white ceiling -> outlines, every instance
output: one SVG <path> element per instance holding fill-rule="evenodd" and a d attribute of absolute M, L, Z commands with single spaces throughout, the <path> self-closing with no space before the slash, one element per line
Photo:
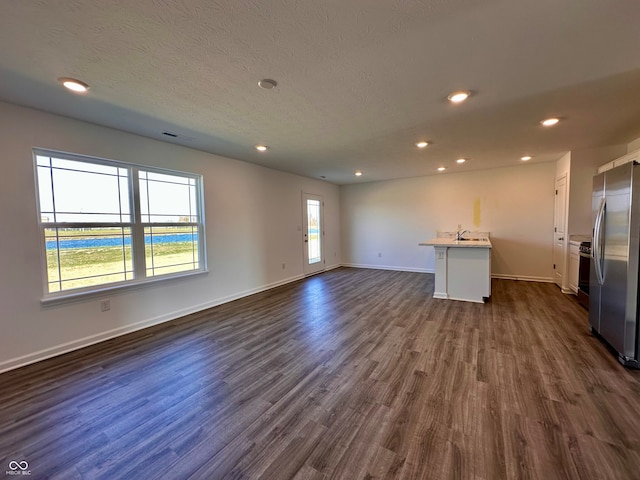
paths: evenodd
<path fill-rule="evenodd" d="M 525 152 L 535 156 L 531 162 L 555 160 L 569 150 L 627 142 L 640 135 L 640 1 L 634 0 L 56 0 L 3 1 L 0 19 L 0 95 L 1 99 L 242 160 L 340 184 L 433 174 L 438 166 L 448 166 L 446 173 L 516 164 Z M 92 85 L 89 93 L 82 96 L 70 94 L 57 83 L 58 77 L 76 77 Z M 450 91 L 469 88 L 474 95 L 464 104 L 453 105 L 445 100 Z M 543 129 L 537 122 L 548 116 L 559 116 L 564 120 L 552 129 Z M 264 77 L 278 81 L 276 90 L 261 90 L 256 82 Z M 421 151 L 414 144 L 424 138 L 434 143 Z M 271 146 L 265 154 L 253 149 L 259 142 Z M 456 165 L 456 157 L 469 157 L 467 164 Z M 177 134 L 176 140 L 162 135 L 164 130 Z M 355 169 L 365 172 L 359 179 L 353 176 Z"/>

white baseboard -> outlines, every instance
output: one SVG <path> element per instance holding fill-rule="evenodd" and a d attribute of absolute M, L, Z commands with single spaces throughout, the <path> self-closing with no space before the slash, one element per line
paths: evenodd
<path fill-rule="evenodd" d="M 334 269 L 339 268 L 343 266 L 342 264 L 335 264 L 333 265 L 332 265 L 325 267 L 325 271 L 329 271 Z"/>
<path fill-rule="evenodd" d="M 187 308 L 171 312 L 149 319 L 65 343 L 29 354 L 4 361 L 0 365 L 0 373 L 8 371 L 95 344 L 120 336 L 169 321 L 245 297 L 303 279 L 304 275 L 297 275 L 263 286 L 252 289 Z M 337 265 L 326 268 L 330 270 L 341 266 Z"/>
<path fill-rule="evenodd" d="M 363 264 L 347 263 L 343 263 L 342 266 L 355 268 L 376 269 L 382 270 L 401 271 L 423 273 L 435 273 L 434 269 L 421 268 L 405 267 L 387 266 Z M 548 283 L 553 283 L 553 278 L 549 277 L 526 276 L 520 275 L 492 274 L 492 278 L 501 279 L 525 281 Z"/>
<path fill-rule="evenodd" d="M 526 281 L 548 283 L 553 283 L 553 277 L 522 276 L 518 275 L 496 274 L 492 274 L 492 278 L 501 279 L 511 280 Z"/>
<path fill-rule="evenodd" d="M 430 269 L 409 267 L 387 266 L 375 265 L 361 264 L 347 263 L 343 263 L 342 266 L 347 267 L 355 268 L 374 269 L 380 270 L 399 271 L 419 273 L 435 273 L 435 269 Z"/>

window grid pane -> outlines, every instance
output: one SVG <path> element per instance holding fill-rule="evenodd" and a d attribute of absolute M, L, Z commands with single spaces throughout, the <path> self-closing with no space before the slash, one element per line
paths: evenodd
<path fill-rule="evenodd" d="M 121 189 L 123 182 L 128 185 L 128 170 L 109 166 L 54 158 L 49 158 L 48 166 L 40 155 L 37 159 L 38 165 L 38 180 L 41 215 L 41 221 L 53 223 L 72 222 L 130 222 L 128 193 L 128 188 Z"/>
<path fill-rule="evenodd" d="M 131 242 L 132 244 L 131 229 L 122 227 L 102 228 L 81 227 L 83 228 L 45 228 L 45 238 L 49 292 L 116 282 L 134 278 Z"/>
<path fill-rule="evenodd" d="M 118 175 L 118 169 L 117 167 L 86 161 L 81 161 L 65 159 L 55 157 L 51 157 L 51 165 L 54 169 L 65 170 L 88 173 L 111 175 L 111 176 Z"/>
<path fill-rule="evenodd" d="M 145 230 L 146 276 L 151 277 L 165 274 L 200 269 L 200 262 L 198 252 L 198 228 L 194 226 L 147 226 Z"/>
<path fill-rule="evenodd" d="M 196 198 L 197 194 L 195 179 L 173 175 L 158 174 L 141 171 L 139 177 L 139 185 L 141 204 L 141 222 L 146 223 L 198 223 L 198 219 Z"/>

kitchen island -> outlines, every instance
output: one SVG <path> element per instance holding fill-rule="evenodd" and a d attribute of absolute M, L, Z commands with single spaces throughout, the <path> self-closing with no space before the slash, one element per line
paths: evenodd
<path fill-rule="evenodd" d="M 491 252 L 492 246 L 488 236 L 484 236 L 476 238 L 457 240 L 455 236 L 443 236 L 418 244 L 422 246 L 433 246 L 435 250 L 435 277 L 434 298 L 458 300 L 480 303 L 485 302 L 491 295 Z"/>

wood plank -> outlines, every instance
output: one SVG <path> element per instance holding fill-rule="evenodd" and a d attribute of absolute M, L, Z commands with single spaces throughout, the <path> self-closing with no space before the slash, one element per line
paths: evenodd
<path fill-rule="evenodd" d="M 428 274 L 341 268 L 0 375 L 0 462 L 28 460 L 34 478 L 168 478 L 391 479 L 601 479 L 636 478 L 640 468 L 640 372 L 625 370 L 589 331 L 586 311 L 551 284 L 493 280 L 491 302 L 479 304 L 432 299 L 433 276 Z"/>

